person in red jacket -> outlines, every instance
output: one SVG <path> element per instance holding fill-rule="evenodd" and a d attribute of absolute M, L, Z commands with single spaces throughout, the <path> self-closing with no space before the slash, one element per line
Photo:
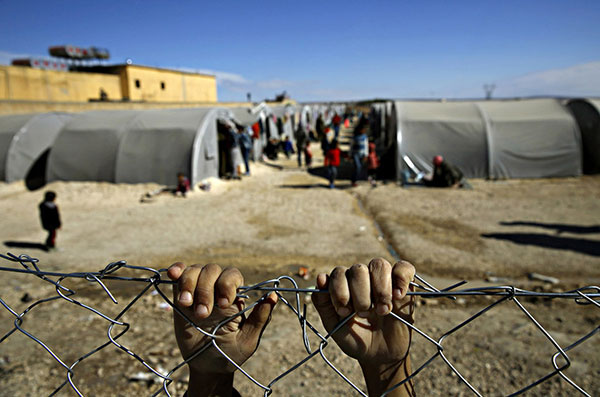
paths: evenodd
<path fill-rule="evenodd" d="M 332 119 L 332 123 L 334 131 L 334 138 L 337 139 L 338 139 L 339 134 L 340 130 L 340 125 L 342 121 L 342 120 L 339 114 L 337 113 L 336 112 Z"/>
<path fill-rule="evenodd" d="M 379 158 L 376 153 L 376 146 L 374 142 L 370 142 L 368 146 L 369 146 L 369 153 L 367 159 L 368 180 L 373 188 L 377 185 L 376 176 L 377 170 L 380 164 Z"/>
<path fill-rule="evenodd" d="M 340 151 L 338 142 L 335 138 L 330 144 L 328 149 L 326 153 L 324 164 L 327 168 L 327 172 L 329 181 L 330 183 L 328 187 L 332 189 L 335 188 L 335 179 L 337 175 L 337 168 L 340 164 Z"/>

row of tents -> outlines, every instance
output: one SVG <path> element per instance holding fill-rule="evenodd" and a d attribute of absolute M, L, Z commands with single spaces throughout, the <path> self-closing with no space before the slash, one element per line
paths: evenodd
<path fill-rule="evenodd" d="M 167 185 L 175 185 L 177 172 L 182 172 L 189 176 L 193 186 L 206 178 L 219 176 L 219 158 L 218 123 L 233 123 L 244 126 L 258 125 L 260 129 L 259 138 L 254 140 L 254 158 L 260 157 L 268 139 L 282 139 L 285 134 L 293 141 L 296 128 L 314 128 L 314 121 L 320 112 L 329 113 L 327 107 L 285 105 L 273 106 L 262 103 L 256 106 L 232 108 L 216 107 L 180 109 L 104 111 L 92 111 L 73 114 L 65 113 L 47 113 L 0 116 L 0 181 L 11 182 L 24 179 L 30 189 L 38 188 L 51 181 L 102 181 L 118 183 L 137 183 L 154 182 Z"/>
<path fill-rule="evenodd" d="M 441 155 L 447 160 L 461 169 L 467 177 L 496 179 L 519 178 L 564 177 L 600 173 L 600 99 L 582 99 L 562 100 L 551 98 L 537 99 L 473 101 L 410 101 L 382 102 L 373 104 L 370 113 L 371 133 L 379 149 L 396 178 L 400 179 L 403 173 L 417 174 L 432 172 L 431 160 L 436 155 Z"/>

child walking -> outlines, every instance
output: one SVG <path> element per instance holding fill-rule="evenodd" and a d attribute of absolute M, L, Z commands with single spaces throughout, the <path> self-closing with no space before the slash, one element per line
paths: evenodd
<path fill-rule="evenodd" d="M 340 151 L 337 139 L 333 139 L 330 144 L 326 153 L 324 164 L 327 168 L 327 172 L 329 181 L 329 188 L 331 189 L 335 188 L 335 179 L 337 175 L 337 168 L 340 164 Z"/>
<path fill-rule="evenodd" d="M 61 227 L 61 223 L 58 208 L 55 202 L 56 197 L 56 193 L 52 191 L 47 191 L 45 194 L 44 201 L 39 204 L 41 222 L 44 229 L 48 231 L 48 236 L 45 244 L 48 249 L 55 249 L 56 231 Z"/>

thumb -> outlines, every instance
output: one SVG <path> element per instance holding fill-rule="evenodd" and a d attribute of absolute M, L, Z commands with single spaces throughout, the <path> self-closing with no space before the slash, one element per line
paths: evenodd
<path fill-rule="evenodd" d="M 312 302 L 316 309 L 326 330 L 329 332 L 334 329 L 337 324 L 339 323 L 340 319 L 334 307 L 329 293 L 321 292 L 316 292 L 311 295 Z M 328 287 L 329 283 L 329 276 L 325 274 L 319 274 L 317 278 L 317 289 L 324 289 Z"/>
<path fill-rule="evenodd" d="M 246 320 L 243 324 L 240 335 L 240 341 L 243 346 L 250 348 L 254 351 L 257 347 L 261 336 L 266 326 L 270 319 L 272 311 L 277 302 L 278 298 L 276 293 L 271 292 L 263 301 L 254 307 Z"/>

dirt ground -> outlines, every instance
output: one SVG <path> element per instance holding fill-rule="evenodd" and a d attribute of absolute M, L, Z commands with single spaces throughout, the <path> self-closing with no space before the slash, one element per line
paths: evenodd
<path fill-rule="evenodd" d="M 502 181 L 472 180 L 473 190 L 402 188 L 391 182 L 372 188 L 365 182 L 352 189 L 348 180 L 339 180 L 337 189 L 330 190 L 318 170 L 298 169 L 293 159 L 282 159 L 269 165 L 252 164 L 252 175 L 240 181 L 211 180 L 211 192 L 196 191 L 184 199 L 165 194 L 143 203 L 139 198 L 159 186 L 54 182 L 46 188 L 56 191 L 64 227 L 58 231 L 58 251 L 46 252 L 35 247 L 46 238 L 39 224 L 37 206 L 44 193 L 27 191 L 22 183 L 0 184 L 0 242 L 9 243 L 1 251 L 38 257 L 42 270 L 62 272 L 98 271 L 111 261 L 126 260 L 129 264 L 163 268 L 178 260 L 189 264 L 215 262 L 225 266 L 239 266 L 249 284 L 281 275 L 294 275 L 301 265 L 310 268 L 311 280 L 298 280 L 304 286 L 313 285 L 316 273 L 382 256 L 392 260 L 394 252 L 413 263 L 419 273 L 441 289 L 463 278 L 471 285 L 514 285 L 528 289 L 560 291 L 600 283 L 600 177 Z M 506 395 L 551 372 L 554 347 L 513 301 L 506 301 L 447 338 L 444 343 L 446 356 L 483 395 Z M 25 329 L 47 343 L 68 366 L 83 354 L 107 341 L 108 322 L 89 311 L 61 299 L 34 307 L 23 322 Z M 66 379 L 66 371 L 39 345 L 17 331 L 0 344 L 0 396 L 46 396 Z M 145 294 L 123 318 L 132 327 L 118 342 L 143 356 L 153 366 L 172 369 L 180 360 L 171 329 L 171 312 L 162 306 L 160 296 Z M 159 384 L 131 379 L 146 368 L 125 353 L 111 346 L 76 365 L 74 381 L 85 395 L 114 396 L 151 395 Z M 265 384 L 306 356 L 297 318 L 280 303 L 254 357 L 243 368 Z M 522 299 L 523 304 L 563 347 L 568 345 L 600 325 L 600 308 L 563 301 Z M 275 396 L 352 395 L 356 393 L 317 356 L 273 386 Z M 490 303 L 492 298 L 463 298 L 454 302 L 447 299 L 420 300 L 415 325 L 436 339 Z M 600 344 L 597 335 L 569 352 L 572 364 L 564 373 L 593 395 L 600 393 Z M 57 295 L 52 285 L 30 276 L 1 272 L 0 297 L 19 313 L 32 303 L 20 302 L 26 293 L 35 300 Z M 451 372 L 439 356 L 414 381 L 419 396 L 470 395 L 470 391 Z M 120 304 L 114 305 L 96 284 L 69 280 L 81 301 L 115 316 L 143 285 L 108 283 Z M 359 367 L 332 343 L 326 349 L 327 357 L 362 388 Z M 576 390 L 556 376 L 529 391 L 526 396 L 575 395 Z M 436 353 L 431 344 L 416 334 L 412 347 L 413 369 Z M 262 395 L 261 390 L 239 373 L 235 382 L 242 395 Z M 12 329 L 15 316 L 0 308 L 0 336 Z M 178 371 L 171 391 L 181 395 L 186 385 L 185 370 Z M 527 279 L 532 272 L 558 278 L 561 283 L 554 285 Z M 301 299 L 308 303 L 308 320 L 322 329 L 307 296 Z M 313 145 L 315 168 L 323 164 L 318 145 Z M 57 395 L 76 395 L 68 386 Z M 0 266 L 13 266 L 2 260 Z"/>

